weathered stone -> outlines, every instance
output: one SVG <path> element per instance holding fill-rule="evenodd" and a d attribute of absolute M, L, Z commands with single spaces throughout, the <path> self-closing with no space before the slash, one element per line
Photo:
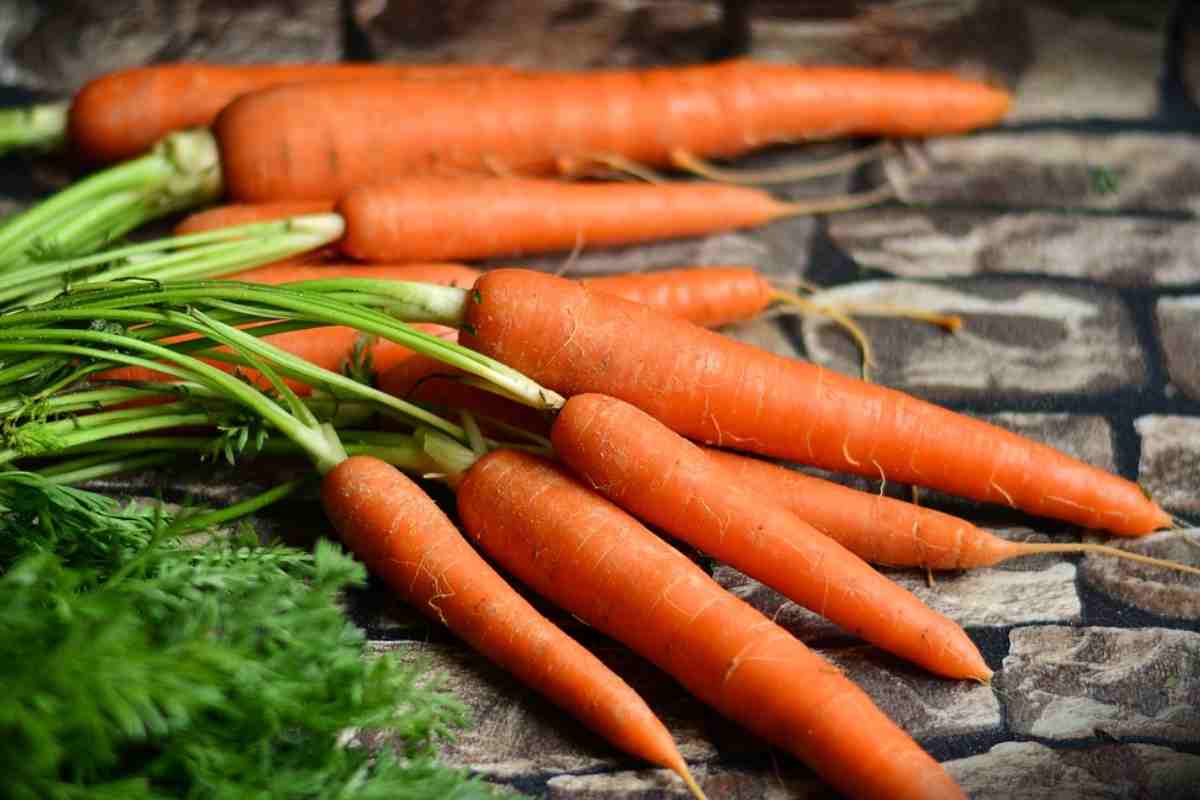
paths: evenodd
<path fill-rule="evenodd" d="M 941 402 L 1002 396 L 1039 396 L 1049 393 L 1094 394 L 1138 387 L 1146 381 L 1146 368 L 1130 315 L 1115 293 L 1087 287 L 1050 287 L 1034 282 L 979 279 L 932 284 L 898 281 L 867 281 L 822 292 L 822 299 L 831 303 L 887 304 L 960 315 L 965 327 L 953 336 L 925 323 L 892 319 L 860 319 L 860 324 L 874 342 L 876 361 L 873 377 L 877 382 Z M 860 355 L 854 341 L 828 318 L 808 317 L 802 327 L 805 348 L 812 361 L 847 374 L 859 373 Z"/>
<path fill-rule="evenodd" d="M 879 2 L 856 4 L 825 3 L 814 9 L 811 4 L 785 3 L 755 3 L 752 24 L 751 55 L 756 58 L 791 63 L 829 64 L 950 69 L 967 76 L 1012 83 L 1031 61 L 1031 39 L 1025 14 L 1015 4 L 986 0 L 956 0 L 914 7 L 902 2 Z"/>
<path fill-rule="evenodd" d="M 707 796 L 729 800 L 835 800 L 839 795 L 792 759 L 785 758 L 770 772 L 698 765 L 690 771 Z M 606 798 L 617 798 L 635 800 L 653 800 L 691 797 L 681 779 L 666 770 L 641 770 L 583 775 L 565 775 L 552 778 L 546 783 L 546 797 L 550 800 L 602 800 Z"/>
<path fill-rule="evenodd" d="M 429 673 L 443 676 L 445 687 L 468 707 L 473 724 L 441 747 L 441 755 L 447 763 L 471 768 L 486 776 L 506 781 L 519 776 L 547 777 L 564 772 L 599 769 L 641 769 L 642 763 L 620 752 L 539 695 L 481 657 L 457 643 L 441 645 L 407 641 L 403 642 L 371 642 L 371 651 L 394 653 L 404 661 L 421 663 Z M 708 711 L 664 675 L 623 648 L 608 646 L 592 650 L 639 693 L 672 733 L 683 757 L 690 762 L 709 760 L 716 754 L 710 739 L 712 724 L 734 727 L 718 719 L 710 724 Z M 361 734 L 365 744 L 378 747 L 387 743 L 376 734 Z"/>
<path fill-rule="evenodd" d="M 1156 313 L 1168 373 L 1173 384 L 1194 400 L 1200 400 L 1200 295 L 1177 298 L 1162 298 L 1157 302 Z"/>
<path fill-rule="evenodd" d="M 1100 554 L 1088 554 L 1082 562 L 1081 574 L 1088 584 L 1123 602 L 1146 611 L 1167 617 L 1200 620 L 1200 576 Z M 1200 529 L 1183 531 L 1167 531 L 1129 541 L 1104 540 L 1104 544 L 1142 555 L 1200 567 Z"/>
<path fill-rule="evenodd" d="M 1075 584 L 1076 567 L 1072 564 L 1060 562 L 1039 570 L 1002 570 L 983 568 L 960 572 L 936 574 L 933 586 L 928 586 L 924 572 L 880 567 L 880 572 L 914 594 L 932 608 L 968 628 L 992 628 L 1043 622 L 1074 622 L 1080 620 L 1081 606 Z M 787 599 L 782 595 L 726 565 L 717 565 L 713 577 L 726 588 L 805 642 L 849 635 L 841 627 Z"/>
<path fill-rule="evenodd" d="M 1200 739 L 1200 633 L 1165 629 L 1072 628 L 1057 626 L 1039 626 L 1014 629 L 1010 634 L 1010 650 L 997 680 L 1006 700 L 1009 724 L 1014 733 L 1048 739 L 1084 739 L 1103 734 L 1116 738 L 1132 736 L 1193 743 Z"/>
<path fill-rule="evenodd" d="M 894 180 L 901 200 L 925 204 L 1046 209 L 1055 207 L 1114 210 L 1197 211 L 1200 207 L 1200 142 L 1185 134 L 1123 132 L 1106 134 L 1055 131 L 989 132 L 963 137 L 940 137 L 927 140 L 918 151 L 910 149 L 891 155 L 875 168 L 885 167 Z"/>
<path fill-rule="evenodd" d="M 1193 514 L 1200 513 L 1200 418 L 1150 415 L 1135 420 L 1135 427 L 1142 440 L 1141 456 L 1139 466 L 1138 481 L 1160 505 L 1171 511 Z"/>
<path fill-rule="evenodd" d="M 1189 800 L 1195 796 L 1195 788 L 1200 782 L 1200 756 L 1178 752 L 1163 746 L 1142 744 L 1103 745 L 1081 749 L 1056 750 L 1036 742 L 1005 742 L 994 746 L 986 753 L 947 762 L 943 765 L 970 797 L 991 800 L 1127 800 L 1131 798 L 1153 798 L 1157 800 Z"/>
<path fill-rule="evenodd" d="M 122 4 L 96 0 L 41 2 L 37 0 L 6 0 L 20 20 L 8 33 L 0 75 L 33 88 L 66 93 L 74 90 L 89 79 L 116 69 L 163 61 L 203 60 L 219 62 L 336 61 L 342 54 L 339 9 L 336 3 L 314 3 L 284 0 L 142 0 L 134 11 Z"/>
<path fill-rule="evenodd" d="M 1099 217 L 1037 212 L 991 212 L 949 209 L 879 209 L 831 216 L 828 229 L 831 239 L 861 266 L 885 271 L 901 277 L 924 278 L 997 273 L 1023 273 L 1088 279 L 1116 286 L 1157 286 L 1200 282 L 1200 263 L 1192 256 L 1200 246 L 1200 222 L 1131 216 Z"/>
<path fill-rule="evenodd" d="M 530 68 L 575 69 L 602 66 L 634 66 L 701 61 L 710 55 L 722 42 L 720 6 L 715 2 L 651 2 L 643 0 L 632 2 L 579 2 L 575 0 L 526 0 L 517 6 L 505 3 L 464 1 L 430 3 L 419 0 L 355 0 L 351 5 L 353 17 L 376 58 L 426 62 L 466 62 L 499 63 Z"/>

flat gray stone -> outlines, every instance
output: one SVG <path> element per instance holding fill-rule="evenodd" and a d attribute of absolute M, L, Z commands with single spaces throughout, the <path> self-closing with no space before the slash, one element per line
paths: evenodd
<path fill-rule="evenodd" d="M 353 20 L 365 37 L 375 58 L 404 61 L 497 63 L 529 68 L 574 69 L 602 66 L 648 65 L 700 61 L 715 48 L 721 36 L 719 4 L 712 2 L 612 2 L 576 2 L 572 0 L 524 0 L 519 6 L 503 3 L 476 3 L 463 0 L 435 3 L 418 0 L 353 0 L 350 5 Z"/>
<path fill-rule="evenodd" d="M 1164 29 L 1168 7 L 1163 4 L 1141 4 L 1146 26 L 1137 27 L 1087 11 L 1089 5 L 1071 4 L 1078 14 L 1064 13 L 1047 3 L 1025 5 L 1029 29 L 1033 37 L 1032 62 L 1017 81 L 1015 102 L 1009 118 L 1015 121 L 1101 117 L 1108 118 L 1138 118 L 1152 115 L 1157 106 L 1159 73 L 1164 51 Z"/>
<path fill-rule="evenodd" d="M 970 797 L 991 800 L 1127 800 L 1131 798 L 1152 798 L 1156 800 L 1188 800 L 1195 797 L 1195 788 L 1200 782 L 1200 756 L 1178 752 L 1164 746 L 1141 744 L 1096 746 L 1080 749 L 1056 750 L 1036 742 L 1005 742 L 994 746 L 986 753 L 947 762 L 943 765 Z"/>
<path fill-rule="evenodd" d="M 1087 584 L 1131 606 L 1166 617 L 1200 621 L 1200 576 L 1095 553 L 1086 555 L 1081 565 L 1081 575 Z M 1132 540 L 1106 538 L 1102 543 L 1130 552 L 1189 565 L 1200 568 L 1200 529 L 1161 532 Z"/>
<path fill-rule="evenodd" d="M 773 771 L 751 771 L 735 768 L 722 768 L 699 765 L 691 769 L 693 776 L 708 796 L 728 800 L 836 800 L 836 793 L 793 759 L 781 758 Z M 549 800 L 601 800 L 605 798 L 617 798 L 635 800 L 654 800 L 670 798 L 686 798 L 691 796 L 681 780 L 666 770 L 642 770 L 582 775 L 559 775 L 547 781 L 545 797 Z"/>
<path fill-rule="evenodd" d="M 1200 400 L 1200 295 L 1159 299 L 1156 305 L 1156 315 L 1168 373 L 1173 384 L 1192 400 Z"/>
<path fill-rule="evenodd" d="M 457 643 L 445 644 L 404 641 L 371 643 L 371 652 L 393 652 L 403 661 L 421 663 L 428 672 L 442 676 L 445 687 L 467 706 L 473 723 L 458 733 L 453 741 L 441 744 L 441 756 L 447 764 L 471 768 L 490 778 L 507 781 L 522 777 L 546 777 L 565 772 L 602 769 L 617 770 L 642 769 L 643 763 L 620 752 L 572 718 L 483 658 Z M 711 759 L 716 752 L 707 732 L 709 711 L 660 672 L 623 648 L 611 646 L 593 651 L 643 696 L 673 735 L 681 753 L 689 763 Z M 387 743 L 375 734 L 362 733 L 362 742 L 376 748 Z"/>
<path fill-rule="evenodd" d="M 0 18 L 13 13 L 15 21 L 5 37 L 0 74 L 11 81 L 41 90 L 64 93 L 73 91 L 88 80 L 115 69 L 156 62 L 192 60 L 237 63 L 288 61 L 332 61 L 341 58 L 342 25 L 337 3 L 300 3 L 282 0 L 142 0 L 134 10 L 124 4 L 93 0 L 48 3 L 37 0 L 4 0 Z"/>
<path fill-rule="evenodd" d="M 903 201 L 923 204 L 1041 209 L 1049 208 L 1142 211 L 1197 211 L 1200 207 L 1200 142 L 1186 134 L 1125 132 L 1106 134 L 1057 131 L 985 131 L 966 137 L 940 137 L 927 140 L 916 150 L 910 148 L 889 156 L 874 169 L 886 167 Z"/>
<path fill-rule="evenodd" d="M 934 585 L 928 586 L 924 572 L 910 569 L 880 568 L 881 573 L 915 595 L 928 606 L 968 628 L 1000 628 L 1016 625 L 1051 622 L 1078 622 L 1081 617 L 1081 604 L 1075 584 L 1076 566 L 1060 561 L 1042 569 L 1008 569 L 980 568 L 966 571 L 935 573 Z M 850 635 L 839 626 L 724 564 L 715 567 L 714 577 L 720 584 L 802 640 L 809 642 Z"/>
<path fill-rule="evenodd" d="M 1193 257 L 1200 245 L 1200 222 L 1128 216 L 1101 217 L 1039 212 L 996 212 L 938 208 L 932 209 L 885 208 L 834 215 L 829 220 L 830 238 L 859 265 L 907 278 L 924 278 L 1017 273 L 1088 279 L 1116 286 L 1167 286 L 1200 282 L 1200 263 Z"/>
<path fill-rule="evenodd" d="M 860 318 L 860 324 L 875 345 L 877 366 L 871 374 L 876 382 L 939 402 L 1017 397 L 1038 397 L 1049 393 L 1096 394 L 1139 387 L 1147 379 L 1144 359 L 1129 312 L 1114 293 L 1091 287 L 1052 287 L 1029 281 L 974 280 L 930 284 L 902 281 L 865 281 L 821 292 L 822 302 L 845 304 L 886 304 L 960 315 L 964 329 L 952 335 L 925 323 L 896 319 Z M 802 325 L 803 342 L 811 361 L 847 374 L 859 375 L 860 353 L 848 334 L 826 318 L 806 317 Z"/>
<path fill-rule="evenodd" d="M 1200 417 L 1147 415 L 1136 420 L 1135 427 L 1141 438 L 1141 454 L 1137 481 L 1161 506 L 1170 511 L 1194 514 L 1200 513 Z"/>
<path fill-rule="evenodd" d="M 1038 626 L 1015 629 L 1010 634 L 1010 649 L 997 680 L 1006 702 L 1009 727 L 1018 735 L 1057 740 L 1087 739 L 1098 735 L 1097 730 L 1112 737 L 1152 737 L 1163 740 L 1195 743 L 1200 740 L 1200 633 L 1157 628 L 1133 629 Z"/>

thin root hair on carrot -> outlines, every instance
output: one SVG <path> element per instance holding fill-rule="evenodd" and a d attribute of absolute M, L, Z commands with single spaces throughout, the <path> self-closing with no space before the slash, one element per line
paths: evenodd
<path fill-rule="evenodd" d="M 1200 567 L 1132 552 L 1114 546 L 1095 543 L 1022 543 L 1023 554 L 1032 554 L 1054 552 L 1068 552 L 1095 553 L 1191 574 L 1200 575 Z M 1195 543 L 1188 542 L 1194 546 L 1200 546 Z"/>
<path fill-rule="evenodd" d="M 796 182 L 847 173 L 863 165 L 883 157 L 891 151 L 889 142 L 882 142 L 835 156 L 797 164 L 761 169 L 740 169 L 724 167 L 681 150 L 672 151 L 671 158 L 673 166 L 703 178 L 719 182 L 752 185 L 765 185 Z"/>

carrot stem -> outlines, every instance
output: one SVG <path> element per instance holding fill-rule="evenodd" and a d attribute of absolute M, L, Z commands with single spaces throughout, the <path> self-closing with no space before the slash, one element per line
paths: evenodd
<path fill-rule="evenodd" d="M 55 464 L 37 471 L 55 485 L 70 485 L 97 478 L 129 472 L 147 467 L 171 463 L 177 460 L 177 454 L 160 452 L 114 459 L 108 451 L 91 456 L 83 457 Z"/>
<path fill-rule="evenodd" d="M 111 235 L 96 235 L 104 227 L 95 218 L 89 226 L 88 235 L 76 241 L 46 235 L 54 233 L 84 210 L 92 208 L 97 202 L 114 194 L 129 192 L 140 194 L 144 201 L 140 213 L 130 220 L 131 206 L 123 202 L 112 210 L 114 228 L 127 230 L 150 219 L 216 199 L 221 194 L 221 174 L 216 141 L 208 131 L 199 129 L 172 134 L 163 139 L 149 154 L 95 174 L 57 193 L 41 203 L 10 218 L 0 227 L 0 263 L 14 263 L 30 260 L 36 255 L 38 241 L 52 242 L 59 252 L 79 253 L 110 239 Z"/>
<path fill-rule="evenodd" d="M 59 149 L 65 143 L 69 102 L 63 102 L 37 104 L 0 111 L 0 155 L 19 150 L 30 151 L 49 151 Z"/>

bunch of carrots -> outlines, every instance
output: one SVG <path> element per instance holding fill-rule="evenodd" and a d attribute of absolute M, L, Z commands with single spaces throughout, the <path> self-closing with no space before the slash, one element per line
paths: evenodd
<path fill-rule="evenodd" d="M 1008 542 L 950 515 L 810 477 L 754 456 L 918 485 L 1130 537 L 1172 525 L 1172 520 L 1132 483 L 1011 433 L 904 394 L 739 343 L 712 328 L 758 316 L 774 305 L 837 315 L 890 312 L 873 307 L 832 309 L 774 286 L 750 267 L 695 268 L 575 281 L 519 268 L 485 270 L 444 262 L 687 236 L 880 201 L 887 190 L 793 204 L 727 180 L 761 179 L 708 164 L 771 144 L 846 136 L 926 136 L 957 133 L 997 121 L 1009 103 L 1003 90 L 947 75 L 732 62 L 674 69 L 553 74 L 487 67 L 298 66 L 237 68 L 178 64 L 111 74 L 80 91 L 54 134 L 92 163 L 135 156 L 0 224 L 0 273 L 20 274 L 30 292 L 10 294 L 0 319 L 0 403 L 10 430 L 0 463 L 50 455 L 74 460 L 55 475 L 85 475 L 122 446 L 151 458 L 197 444 L 180 430 L 213 425 L 216 406 L 241 407 L 316 466 L 327 516 L 345 543 L 399 595 L 626 752 L 678 773 L 696 796 L 703 796 L 666 729 L 627 684 L 533 608 L 481 554 L 536 592 L 655 663 L 706 703 L 804 761 L 849 798 L 962 798 L 949 775 L 836 668 L 715 582 L 646 524 L 720 559 L 870 642 L 945 678 L 988 681 L 992 673 L 963 629 L 872 569 L 873 564 L 964 570 L 1035 552 L 1091 550 L 1152 561 L 1102 544 L 1048 545 Z M 167 241 L 89 255 L 146 220 L 222 197 L 235 203 L 188 218 Z M 358 432 L 317 410 L 326 398 L 390 413 L 398 433 Z M 438 476 L 456 490 L 458 526 L 405 474 Z M 663 167 L 707 175 L 712 181 L 658 182 Z M 590 181 L 604 172 L 650 180 Z M 40 427 L 21 421 L 36 400 Z M 317 229 L 306 239 L 258 239 Z M 68 275 L 68 291 L 46 293 Z"/>

